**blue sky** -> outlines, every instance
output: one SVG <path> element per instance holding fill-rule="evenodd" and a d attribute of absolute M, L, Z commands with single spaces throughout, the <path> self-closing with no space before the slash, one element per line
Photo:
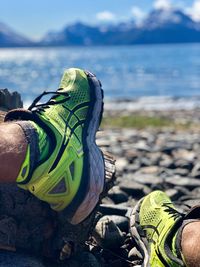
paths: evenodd
<path fill-rule="evenodd" d="M 6 23 L 19 32 L 34 38 L 39 38 L 50 30 L 60 30 L 66 25 L 76 21 L 83 21 L 92 24 L 96 24 L 108 22 L 116 22 L 131 19 L 141 20 L 152 8 L 157 8 L 161 7 L 166 8 L 170 6 L 176 6 L 180 7 L 193 16 L 196 20 L 200 20 L 200 0 L 170 0 L 145 0 L 75 0 L 33 0 L 35 1 L 27 0 L 0 0 L 0 11 L 1 9 L 0 22 Z"/>

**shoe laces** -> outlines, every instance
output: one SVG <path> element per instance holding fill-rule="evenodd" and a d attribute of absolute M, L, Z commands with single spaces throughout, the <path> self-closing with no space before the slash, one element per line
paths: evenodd
<path fill-rule="evenodd" d="M 45 91 L 37 97 L 36 97 L 32 103 L 27 109 L 33 112 L 40 112 L 45 110 L 43 109 L 49 108 L 50 105 L 55 105 L 63 103 L 68 100 L 70 99 L 70 97 L 69 93 L 65 92 L 58 91 L 64 88 L 58 88 L 57 91 Z M 50 98 L 47 102 L 39 104 L 38 103 L 42 97 L 49 94 L 53 94 L 54 96 Z M 54 98 L 55 100 L 57 96 L 62 96 L 66 97 L 62 99 L 57 101 L 54 101 Z"/>
<path fill-rule="evenodd" d="M 168 213 L 170 216 L 171 214 L 171 218 L 177 219 L 184 216 L 184 214 L 175 209 L 170 206 L 171 203 L 165 203 L 162 205 L 165 209 L 163 210 Z"/>

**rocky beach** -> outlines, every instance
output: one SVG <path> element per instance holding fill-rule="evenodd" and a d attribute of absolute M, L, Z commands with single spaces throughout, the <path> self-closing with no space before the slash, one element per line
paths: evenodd
<path fill-rule="evenodd" d="M 87 241 L 83 251 L 80 254 L 78 258 L 72 254 L 70 260 L 66 261 L 64 265 L 52 265 L 55 266 L 62 266 L 113 267 L 140 266 L 142 262 L 142 256 L 129 232 L 129 218 L 131 210 L 135 205 L 139 199 L 154 190 L 163 190 L 174 202 L 180 212 L 186 212 L 190 207 L 200 203 L 200 111 L 197 107 L 188 109 L 144 110 L 131 110 L 124 107 L 121 109 L 108 109 L 105 105 L 105 119 L 101 128 L 97 135 L 97 142 L 101 149 L 114 155 L 116 162 L 116 180 L 114 186 L 103 199 L 97 213 L 102 215 L 92 233 L 91 238 Z M 147 119 L 147 126 L 140 125 L 136 127 L 128 125 L 121 127 L 114 123 L 118 117 L 125 118 L 125 117 Z M 150 123 L 152 118 L 159 118 L 159 123 L 155 125 Z M 3 119 L 4 113 L 0 113 L 0 119 Z M 32 264 L 31 266 L 41 266 Z M 10 205 L 9 209 L 13 209 Z M 167 123 L 162 124 L 163 121 Z"/>

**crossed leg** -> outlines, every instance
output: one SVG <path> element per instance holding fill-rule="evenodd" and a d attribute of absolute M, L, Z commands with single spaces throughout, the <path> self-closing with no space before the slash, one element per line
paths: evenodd
<path fill-rule="evenodd" d="M 2 123 L 0 126 L 0 183 L 11 183 L 15 182 L 17 176 L 20 170 L 20 168 L 22 164 L 25 157 L 27 146 L 27 142 L 25 137 L 23 131 L 20 126 L 14 123 Z"/>

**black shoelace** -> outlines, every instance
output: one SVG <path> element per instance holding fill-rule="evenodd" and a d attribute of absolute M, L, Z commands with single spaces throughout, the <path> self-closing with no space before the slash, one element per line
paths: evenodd
<path fill-rule="evenodd" d="M 184 215 L 185 214 L 181 213 L 175 209 L 170 206 L 171 203 L 165 203 L 161 206 L 165 207 L 164 211 L 171 215 L 172 218 L 176 219 L 182 217 L 184 217 Z"/>
<path fill-rule="evenodd" d="M 28 110 L 32 111 L 33 112 L 37 112 L 44 111 L 45 108 L 49 108 L 50 105 L 54 105 L 63 103 L 69 99 L 70 97 L 70 95 L 66 92 L 58 92 L 63 88 L 60 88 L 56 91 L 45 91 L 37 97 L 36 97 L 32 103 L 29 107 Z M 42 97 L 49 94 L 53 94 L 54 96 L 47 101 L 47 102 L 39 104 L 38 103 Z M 60 99 L 62 100 L 54 101 L 54 100 L 57 96 L 61 96 L 60 95 L 64 96 L 66 98 Z"/>

